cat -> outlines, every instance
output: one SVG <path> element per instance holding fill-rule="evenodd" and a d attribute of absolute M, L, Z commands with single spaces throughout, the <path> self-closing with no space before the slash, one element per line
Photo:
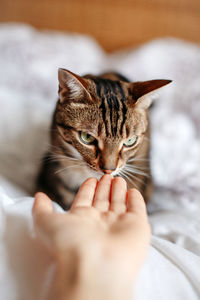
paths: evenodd
<path fill-rule="evenodd" d="M 59 97 L 53 117 L 51 132 L 51 145 L 49 151 L 44 157 L 42 167 L 38 179 L 38 189 L 46 193 L 53 200 L 60 204 L 65 210 L 69 209 L 79 188 L 83 181 L 90 177 L 95 177 L 98 179 L 105 174 L 110 174 L 114 176 L 121 176 L 126 180 L 128 188 L 134 187 L 140 190 L 147 202 L 150 194 L 152 185 L 151 180 L 149 157 L 150 139 L 149 117 L 148 110 L 153 100 L 154 91 L 163 86 L 169 84 L 172 80 L 153 80 L 141 82 L 130 82 L 122 75 L 115 73 L 105 73 L 100 76 L 86 75 L 82 77 L 67 70 L 63 69 L 59 69 L 58 73 L 59 87 Z"/>

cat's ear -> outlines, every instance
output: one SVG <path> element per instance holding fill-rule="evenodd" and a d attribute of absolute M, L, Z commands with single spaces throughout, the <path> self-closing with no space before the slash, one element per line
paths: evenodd
<path fill-rule="evenodd" d="M 130 89 L 130 93 L 134 101 L 135 106 L 138 108 L 143 109 L 148 109 L 151 104 L 156 97 L 155 91 L 160 88 L 172 82 L 171 80 L 149 80 L 151 81 L 137 82 L 131 83 Z"/>
<path fill-rule="evenodd" d="M 91 96 L 87 89 L 88 85 L 87 81 L 81 77 L 76 74 L 75 74 L 70 71 L 65 69 L 59 68 L 58 72 L 59 88 L 59 99 L 61 103 L 72 101 L 75 103 L 83 103 L 88 100 L 91 100 Z"/>

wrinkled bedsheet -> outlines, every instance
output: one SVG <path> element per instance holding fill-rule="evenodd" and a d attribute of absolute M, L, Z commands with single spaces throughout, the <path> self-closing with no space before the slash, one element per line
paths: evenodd
<path fill-rule="evenodd" d="M 33 198 L 34 184 L 42 156 L 49 144 L 48 136 L 51 117 L 57 98 L 57 68 L 63 67 L 80 74 L 100 72 L 110 70 L 119 71 L 133 81 L 156 79 L 172 79 L 173 83 L 162 89 L 151 111 L 152 140 L 151 155 L 151 165 L 155 189 L 148 207 L 150 221 L 152 225 L 152 239 L 148 257 L 138 279 L 137 287 L 133 294 L 134 299 L 142 300 L 169 299 L 178 300 L 191 299 L 200 299 L 200 130 L 200 46 L 179 40 L 168 38 L 155 40 L 135 49 L 130 49 L 107 55 L 92 38 L 75 34 L 64 34 L 46 31 L 39 32 L 28 26 L 18 24 L 0 24 L 0 31 L 0 225 L 0 300 L 29 300 L 44 299 L 53 270 L 53 262 L 34 234 L 31 213 Z M 56 203 L 55 209 L 63 211 Z"/>

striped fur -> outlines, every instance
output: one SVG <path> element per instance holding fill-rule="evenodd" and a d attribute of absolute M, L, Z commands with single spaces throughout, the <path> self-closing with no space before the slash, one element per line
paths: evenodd
<path fill-rule="evenodd" d="M 96 177 L 99 179 L 103 174 L 108 172 L 115 176 L 123 176 L 127 182 L 129 188 L 134 187 L 138 188 L 143 194 L 147 202 L 151 188 L 151 180 L 149 164 L 149 140 L 150 136 L 148 114 L 148 108 L 151 103 L 151 92 L 169 83 L 169 80 L 154 80 L 146 82 L 142 82 L 130 83 L 126 78 L 119 74 L 113 73 L 109 73 L 98 76 L 88 75 L 81 77 L 67 70 L 59 69 L 59 97 L 53 118 L 51 134 L 51 146 L 48 153 L 44 158 L 40 174 L 38 180 L 38 188 L 48 194 L 53 200 L 58 202 L 65 209 L 69 209 L 76 193 L 82 182 L 89 177 Z M 94 141 L 90 144 L 85 144 L 81 138 L 81 132 L 86 133 L 93 137 Z M 135 142 L 130 148 L 127 143 L 132 137 Z"/>

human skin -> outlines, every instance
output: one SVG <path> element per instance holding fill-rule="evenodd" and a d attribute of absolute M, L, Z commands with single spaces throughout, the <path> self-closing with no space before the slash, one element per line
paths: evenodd
<path fill-rule="evenodd" d="M 56 266 L 50 289 L 47 298 L 51 300 L 81 300 L 85 299 L 90 300 L 116 300 L 120 299 L 129 300 L 131 296 L 134 282 L 145 259 L 150 241 L 150 227 L 148 221 L 144 200 L 140 193 L 135 189 L 127 190 L 126 182 L 120 177 L 114 178 L 110 175 L 104 175 L 99 182 L 94 178 L 90 178 L 83 183 L 79 190 L 71 208 L 68 213 L 59 213 L 54 211 L 51 201 L 44 193 L 36 193 L 33 209 L 33 217 L 36 232 L 41 240 L 53 257 Z"/>

